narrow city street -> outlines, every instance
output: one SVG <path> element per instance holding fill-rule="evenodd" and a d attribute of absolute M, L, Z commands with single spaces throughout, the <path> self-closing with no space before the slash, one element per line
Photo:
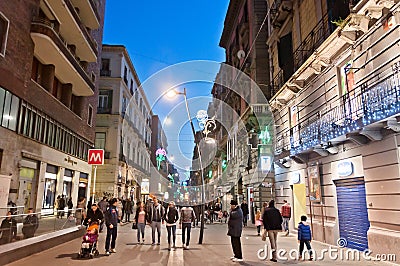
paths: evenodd
<path fill-rule="evenodd" d="M 137 245 L 136 236 L 136 230 L 131 230 L 131 223 L 120 227 L 117 239 L 116 253 L 109 256 L 104 256 L 104 245 L 105 233 L 102 233 L 99 242 L 99 247 L 100 255 L 92 259 L 78 259 L 77 255 L 81 243 L 81 239 L 77 239 L 23 259 L 10 264 L 10 266 L 28 265 L 39 265 L 43 266 L 50 265 L 127 265 L 213 265 L 272 265 L 357 265 L 387 265 L 380 262 L 365 261 L 363 258 L 359 261 L 331 260 L 328 256 L 322 261 L 300 261 L 292 259 L 285 260 L 280 260 L 276 263 L 266 260 L 264 261 L 258 258 L 257 252 L 264 247 L 267 242 L 263 242 L 256 234 L 256 229 L 252 227 L 248 227 L 243 230 L 242 243 L 244 262 L 236 263 L 229 260 L 232 255 L 232 251 L 229 238 L 226 234 L 227 228 L 227 224 L 207 224 L 205 232 L 203 245 L 197 245 L 199 228 L 192 229 L 191 245 L 189 250 L 183 250 L 181 246 L 181 230 L 177 229 L 177 249 L 170 252 L 167 249 L 166 228 L 162 227 L 162 242 L 160 246 L 151 246 L 151 230 L 149 226 L 146 227 L 145 238 L 145 245 Z M 297 249 L 297 241 L 294 235 L 287 237 L 282 234 L 278 239 L 278 249 L 284 249 L 288 251 L 292 249 Z M 316 242 L 311 243 L 317 254 L 321 254 L 321 250 L 329 247 Z"/>

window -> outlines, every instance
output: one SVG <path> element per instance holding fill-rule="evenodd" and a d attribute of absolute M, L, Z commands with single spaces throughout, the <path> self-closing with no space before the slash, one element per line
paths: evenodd
<path fill-rule="evenodd" d="M 96 132 L 95 137 L 95 148 L 100 149 L 105 149 L 106 141 L 106 133 L 102 132 Z"/>
<path fill-rule="evenodd" d="M 133 85 L 133 81 L 131 78 L 130 87 L 130 92 L 132 96 L 134 94 Z"/>
<path fill-rule="evenodd" d="M 123 76 L 126 85 L 128 85 L 127 74 L 127 68 L 125 65 L 124 70 L 124 78 Z"/>
<path fill-rule="evenodd" d="M 1 88 L 0 89 L 0 120 L 1 124 L 0 125 L 11 130 L 15 131 L 17 126 L 17 117 L 19 109 L 19 98 L 7 91 Z"/>
<path fill-rule="evenodd" d="M 99 93 L 99 97 L 98 108 L 97 112 L 100 113 L 109 113 L 111 112 L 112 102 L 112 95 L 113 91 L 111 90 L 100 90 Z"/>
<path fill-rule="evenodd" d="M 0 11 L 0 55 L 5 56 L 6 46 L 8 33 L 9 27 L 9 21 Z"/>
<path fill-rule="evenodd" d="M 90 105 L 89 104 L 88 111 L 88 118 L 87 122 L 89 126 L 92 126 L 93 112 L 93 107 Z"/>
<path fill-rule="evenodd" d="M 111 76 L 110 65 L 110 59 L 104 58 L 102 58 L 102 63 L 100 73 L 101 76 Z"/>

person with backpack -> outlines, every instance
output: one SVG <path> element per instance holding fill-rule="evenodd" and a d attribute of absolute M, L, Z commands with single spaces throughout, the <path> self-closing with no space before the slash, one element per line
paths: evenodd
<path fill-rule="evenodd" d="M 307 217 L 303 215 L 302 217 L 301 215 L 301 221 L 298 225 L 298 236 L 299 248 L 300 256 L 299 254 L 299 259 L 300 261 L 303 257 L 304 245 L 305 244 L 307 248 L 310 255 L 309 261 L 313 260 L 313 256 L 312 252 L 311 243 L 312 236 L 310 226 L 306 221 L 307 221 Z"/>
<path fill-rule="evenodd" d="M 184 249 L 189 249 L 190 238 L 191 234 L 191 226 L 195 219 L 195 214 L 193 208 L 189 206 L 188 206 L 181 208 L 181 212 L 180 223 L 182 227 L 182 244 Z M 185 235 L 186 237 L 186 243 L 185 240 Z M 186 234 L 187 231 L 187 236 Z"/>
<path fill-rule="evenodd" d="M 168 249 L 170 252 L 171 248 L 171 235 L 173 239 L 173 248 L 176 248 L 176 222 L 177 222 L 179 218 L 178 211 L 176 208 L 175 204 L 172 200 L 169 204 L 164 216 L 164 219 L 166 223 L 166 225 L 168 236 Z"/>

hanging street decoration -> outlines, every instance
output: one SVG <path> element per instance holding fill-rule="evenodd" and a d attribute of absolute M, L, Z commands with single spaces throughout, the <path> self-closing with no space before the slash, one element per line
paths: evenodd
<path fill-rule="evenodd" d="M 210 119 L 208 119 L 205 123 L 203 131 L 204 134 L 206 139 L 207 139 L 209 134 L 216 129 L 216 127 L 215 116 Z"/>
<path fill-rule="evenodd" d="M 159 171 L 160 169 L 161 162 L 166 160 L 166 151 L 162 148 L 160 148 L 156 150 L 156 155 L 157 167 Z"/>
<path fill-rule="evenodd" d="M 203 110 L 199 110 L 197 113 L 196 117 L 198 121 L 199 125 L 202 130 L 205 128 L 205 125 L 207 121 L 209 118 L 208 113 L 207 115 L 207 111 Z"/>
<path fill-rule="evenodd" d="M 259 139 L 261 140 L 261 144 L 269 144 L 271 141 L 271 135 L 269 131 L 268 124 L 266 127 L 265 125 L 265 130 L 262 130 L 260 134 L 259 135 Z"/>

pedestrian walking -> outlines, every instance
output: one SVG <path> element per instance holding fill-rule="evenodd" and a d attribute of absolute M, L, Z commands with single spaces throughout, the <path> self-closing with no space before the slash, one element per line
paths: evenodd
<path fill-rule="evenodd" d="M 128 200 L 125 200 L 125 208 L 124 206 L 125 212 L 125 222 L 130 222 L 130 216 L 133 212 L 133 204 L 131 200 L 130 199 L 126 199 Z"/>
<path fill-rule="evenodd" d="M 240 240 L 242 232 L 243 226 L 243 213 L 236 200 L 231 200 L 230 205 L 231 205 L 231 209 L 228 222 L 228 234 L 231 238 L 231 243 L 234 255 L 231 259 L 231 260 L 235 262 L 239 262 L 243 261 L 241 244 L 241 240 Z"/>
<path fill-rule="evenodd" d="M 241 209 L 243 213 L 243 224 L 245 228 L 247 225 L 248 218 L 249 212 L 249 208 L 247 203 L 246 200 L 243 200 L 243 201 L 240 207 L 241 207 Z"/>
<path fill-rule="evenodd" d="M 16 220 L 12 217 L 12 212 L 10 211 L 7 212 L 7 217 L 3 220 L 0 226 L 1 237 L 0 240 L 0 244 L 4 244 L 9 243 L 14 239 L 16 238 L 17 230 L 17 224 Z"/>
<path fill-rule="evenodd" d="M 277 249 L 277 244 L 278 232 L 282 232 L 282 224 L 283 220 L 281 214 L 279 210 L 275 208 L 274 204 L 275 204 L 274 200 L 271 200 L 268 205 L 268 209 L 267 207 L 262 217 L 263 222 L 265 230 L 267 230 L 272 250 L 272 257 L 270 260 L 274 262 L 277 262 L 277 257 L 276 253 Z"/>
<path fill-rule="evenodd" d="M 283 220 L 283 229 L 286 233 L 286 236 L 290 235 L 289 234 L 289 221 L 291 217 L 291 207 L 287 200 L 284 200 L 284 203 L 281 208 L 281 213 Z"/>
<path fill-rule="evenodd" d="M 71 196 L 68 200 L 67 205 L 68 210 L 67 217 L 68 218 L 70 217 L 72 213 L 73 205 L 72 199 Z"/>
<path fill-rule="evenodd" d="M 148 214 L 148 222 L 150 223 L 152 230 L 152 245 L 155 245 L 155 232 L 157 229 L 158 236 L 158 240 L 157 245 L 160 245 L 161 235 L 161 227 L 162 219 L 164 216 L 164 209 L 161 204 L 160 205 L 157 198 L 155 198 L 154 201 L 153 206 L 150 206 Z"/>
<path fill-rule="evenodd" d="M 193 207 L 194 212 L 195 214 L 195 218 L 193 222 L 193 227 L 194 227 L 198 226 L 200 218 L 201 218 L 200 214 L 201 210 L 201 206 L 199 205 L 197 205 Z"/>
<path fill-rule="evenodd" d="M 110 200 L 110 205 L 106 212 L 105 218 L 105 222 L 107 229 L 107 233 L 105 247 L 106 253 L 104 253 L 108 256 L 112 251 L 112 253 L 116 253 L 116 248 L 115 250 L 116 245 L 117 231 L 117 226 L 119 222 L 118 207 L 117 209 L 118 199 L 114 198 Z M 110 243 L 111 245 L 111 250 L 110 247 Z"/>
<path fill-rule="evenodd" d="M 257 235 L 260 236 L 261 228 L 261 227 L 263 224 L 261 213 L 261 212 L 259 209 L 256 214 L 255 220 L 255 224 L 257 229 Z"/>
<path fill-rule="evenodd" d="M 299 259 L 300 261 L 303 257 L 304 245 L 306 245 L 308 251 L 310 256 L 309 260 L 312 261 L 313 257 L 311 245 L 312 236 L 310 226 L 307 222 L 307 217 L 305 216 L 301 216 L 301 221 L 298 225 L 298 232 L 299 252 Z"/>
<path fill-rule="evenodd" d="M 107 197 L 104 196 L 103 198 L 98 204 L 99 209 L 102 211 L 103 215 L 104 216 L 106 212 L 109 205 L 108 200 L 107 202 Z M 103 231 L 104 225 L 104 218 L 100 225 L 100 234 Z"/>
<path fill-rule="evenodd" d="M 172 248 L 176 248 L 176 222 L 177 222 L 179 218 L 178 211 L 176 208 L 175 203 L 171 201 L 165 213 L 164 218 L 166 225 L 168 236 L 168 250 L 171 250 L 171 238 L 172 236 L 173 244 Z"/>
<path fill-rule="evenodd" d="M 60 216 L 61 220 L 64 216 L 64 212 L 66 205 L 66 203 L 64 195 L 62 195 L 59 200 L 58 207 L 58 211 L 57 216 Z"/>
<path fill-rule="evenodd" d="M 123 205 L 124 203 L 121 198 L 118 198 L 117 201 L 117 208 L 119 212 L 118 211 L 119 216 L 118 218 L 121 223 L 123 221 L 124 213 L 124 207 Z"/>
<path fill-rule="evenodd" d="M 99 209 L 97 204 L 95 203 L 93 203 L 91 207 L 87 212 L 87 214 L 84 223 L 85 225 L 89 226 L 93 223 L 101 224 L 104 219 L 104 217 L 103 212 Z"/>
<path fill-rule="evenodd" d="M 136 210 L 136 214 L 134 220 L 137 226 L 137 236 L 138 244 L 144 244 L 145 240 L 144 236 L 146 223 L 147 215 L 146 207 L 145 207 L 144 203 L 139 203 L 139 205 L 137 209 Z M 142 237 L 142 243 L 140 240 L 140 234 Z"/>
<path fill-rule="evenodd" d="M 182 229 L 182 245 L 184 249 L 189 249 L 190 240 L 191 234 L 191 226 L 195 219 L 195 214 L 193 208 L 189 206 L 186 206 L 181 209 L 180 214 L 181 212 L 180 222 Z M 185 240 L 186 237 L 186 242 Z"/>
<path fill-rule="evenodd" d="M 57 220 L 59 217 L 59 210 L 58 212 L 59 208 L 59 204 L 61 196 L 59 195 L 58 195 L 54 203 L 54 211 L 55 209 Z"/>
<path fill-rule="evenodd" d="M 23 234 L 25 239 L 33 237 L 39 225 L 39 221 L 37 216 L 33 212 L 33 208 L 29 208 L 28 210 L 28 214 L 25 218 L 23 222 L 23 226 L 22 231 Z"/>
<path fill-rule="evenodd" d="M 76 225 L 81 225 L 83 221 L 86 217 L 86 212 L 85 199 L 86 198 L 82 197 L 78 199 L 78 202 L 76 208 L 75 215 L 76 221 Z"/>

